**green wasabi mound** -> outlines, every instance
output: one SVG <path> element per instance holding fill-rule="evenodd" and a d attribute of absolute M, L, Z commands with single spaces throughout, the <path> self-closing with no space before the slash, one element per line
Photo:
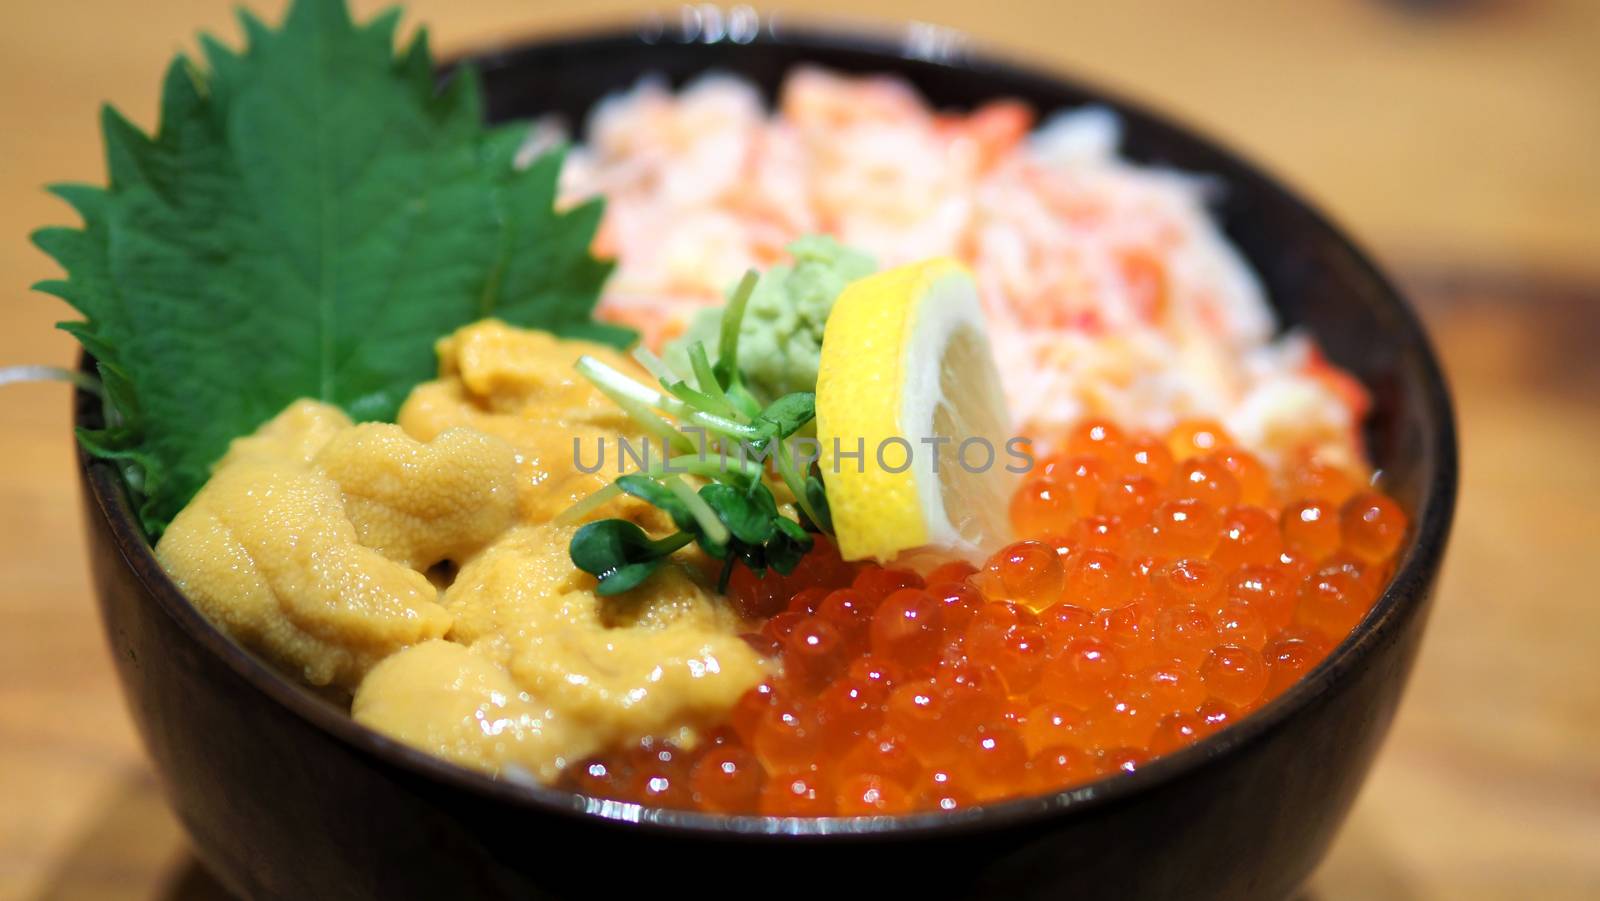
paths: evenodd
<path fill-rule="evenodd" d="M 815 389 L 825 324 L 837 297 L 848 284 L 875 272 L 877 267 L 872 257 L 821 234 L 798 238 L 787 247 L 794 264 L 773 266 L 762 276 L 748 302 L 740 330 L 739 347 L 741 370 L 751 391 L 765 403 L 793 392 L 809 392 Z M 664 359 L 680 371 L 689 371 L 688 349 L 697 339 L 711 349 L 717 348 L 724 308 L 709 308 L 698 313 L 683 336 L 667 345 Z"/>

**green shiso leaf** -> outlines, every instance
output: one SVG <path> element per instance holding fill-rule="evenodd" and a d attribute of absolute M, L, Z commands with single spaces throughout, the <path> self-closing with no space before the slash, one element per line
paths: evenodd
<path fill-rule="evenodd" d="M 610 266 L 588 252 L 601 212 L 598 201 L 558 213 L 553 206 L 562 156 L 553 152 L 520 171 L 512 163 L 523 136 L 518 130 L 484 127 L 476 73 L 464 67 L 439 91 L 425 33 L 395 53 L 396 13 L 356 25 L 341 0 L 296 0 L 276 30 L 243 13 L 247 45 L 238 51 L 203 36 L 204 66 L 180 55 L 166 71 L 158 132 L 149 137 L 109 107 L 102 114 L 109 186 L 70 185 L 53 188 L 83 219 L 81 228 L 43 228 L 33 240 L 63 267 L 67 277 L 35 286 L 70 303 L 85 319 L 63 324 L 96 358 L 106 397 L 106 428 L 79 436 L 92 454 L 119 461 L 148 532 L 156 536 L 199 488 L 231 439 L 249 432 L 299 396 L 337 404 L 358 420 L 392 419 L 409 390 L 434 373 L 433 344 L 438 337 L 483 316 L 622 346 L 632 342 L 631 331 L 593 321 L 590 315 Z"/>

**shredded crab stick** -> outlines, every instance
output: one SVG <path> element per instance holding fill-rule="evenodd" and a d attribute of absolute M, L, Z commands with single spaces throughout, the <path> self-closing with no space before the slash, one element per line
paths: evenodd
<path fill-rule="evenodd" d="M 1119 122 L 1105 109 L 1084 109 L 1054 115 L 1037 128 L 1032 109 L 1013 101 L 993 101 L 964 114 L 933 111 L 906 83 L 887 77 L 854 78 L 803 67 L 786 79 L 777 110 L 769 113 L 752 85 L 729 76 L 703 76 L 676 94 L 654 80 L 604 101 L 588 121 L 586 143 L 573 151 L 562 177 L 565 203 L 600 194 L 608 200 L 597 248 L 620 261 L 601 301 L 601 315 L 638 327 L 654 347 L 681 332 L 698 308 L 716 304 L 742 272 L 784 260 L 784 246 L 803 234 L 827 233 L 868 252 L 886 267 L 944 255 L 965 262 L 977 280 L 1010 407 L 1022 428 L 1045 435 L 1085 416 L 1104 416 L 1142 428 L 1165 430 L 1181 418 L 1214 417 L 1275 466 L 1309 454 L 1359 472 L 1362 456 L 1357 426 L 1366 403 L 1359 386 L 1325 364 L 1307 339 L 1295 333 L 1273 341 L 1275 322 L 1256 277 L 1206 214 L 1206 201 L 1220 186 L 1187 174 L 1134 165 L 1118 156 Z"/>

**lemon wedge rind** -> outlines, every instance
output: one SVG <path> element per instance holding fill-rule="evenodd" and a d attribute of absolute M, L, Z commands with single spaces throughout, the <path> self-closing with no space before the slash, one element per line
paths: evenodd
<path fill-rule="evenodd" d="M 1009 425 L 975 284 L 968 270 L 951 259 L 936 259 L 892 269 L 853 283 L 838 297 L 825 329 L 817 389 L 817 419 L 824 479 L 840 551 L 846 559 L 892 560 L 906 552 L 927 548 L 971 557 L 996 544 L 1006 530 L 1002 510 L 1011 479 L 1004 468 L 1004 443 Z M 958 466 L 957 453 L 963 441 L 976 437 L 988 441 L 988 450 L 971 455 L 987 465 L 977 474 Z"/>

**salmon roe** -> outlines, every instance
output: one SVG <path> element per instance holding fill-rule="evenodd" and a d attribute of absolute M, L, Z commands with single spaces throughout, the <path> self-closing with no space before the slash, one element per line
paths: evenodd
<path fill-rule="evenodd" d="M 1214 733 L 1270 701 L 1315 667 L 1366 614 L 1389 578 L 1409 524 L 1399 505 L 1340 469 L 1302 459 L 1275 473 L 1210 420 L 1185 421 L 1163 436 L 1127 432 L 1104 420 L 1089 420 L 1064 434 L 1059 455 L 1047 458 L 1018 488 L 1009 509 L 1017 539 L 978 566 L 951 560 L 925 572 L 844 561 L 824 537 L 788 577 L 737 569 L 728 589 L 730 603 L 751 625 L 747 641 L 777 662 L 773 676 L 741 697 L 722 726 L 708 730 L 691 750 L 653 738 L 570 765 L 562 786 L 597 797 L 715 813 L 792 816 L 881 815 L 960 808 L 1026 794 L 1048 792 L 1127 772 Z"/>

